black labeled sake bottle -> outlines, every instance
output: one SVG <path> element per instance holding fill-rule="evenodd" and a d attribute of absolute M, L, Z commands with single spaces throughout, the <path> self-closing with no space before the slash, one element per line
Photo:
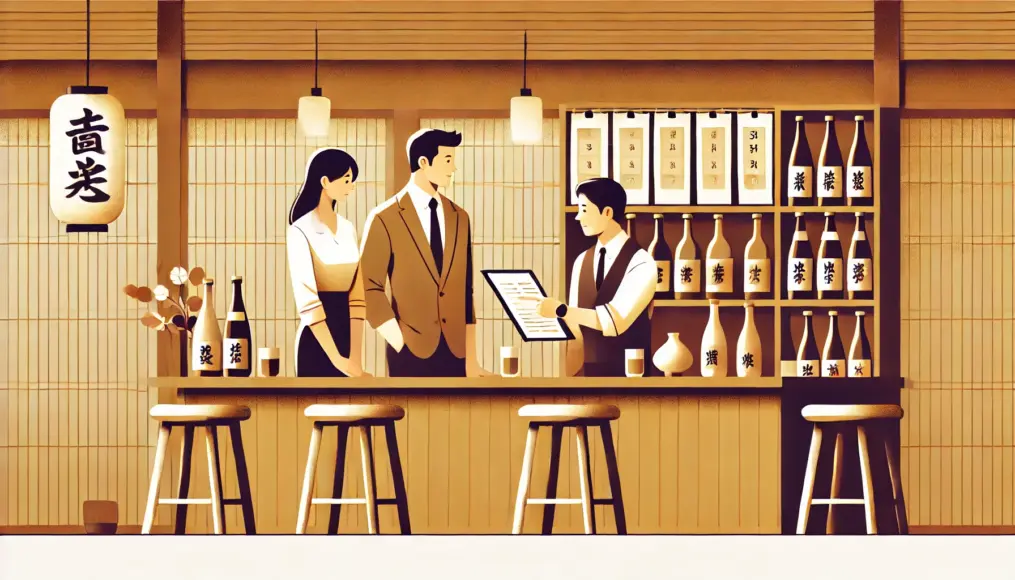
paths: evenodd
<path fill-rule="evenodd" d="M 226 316 L 223 351 L 225 374 L 230 377 L 249 377 L 251 373 L 251 347 L 252 341 L 250 324 L 246 314 L 242 293 L 242 276 L 233 276 L 231 280 L 232 284 L 232 300 Z"/>
<path fill-rule="evenodd" d="M 794 140 L 790 155 L 787 173 L 787 195 L 790 206 L 807 206 L 814 205 L 813 188 L 813 160 L 809 145 L 807 140 L 803 116 L 795 116 L 796 127 Z"/>
<path fill-rule="evenodd" d="M 674 282 L 674 294 L 676 299 L 688 299 L 695 298 L 701 291 L 702 286 L 701 277 L 701 252 L 693 237 L 692 226 L 692 214 L 683 214 L 683 235 L 676 248 L 674 262 L 673 274 Z"/>
<path fill-rule="evenodd" d="M 814 255 L 808 239 L 804 214 L 797 211 L 796 216 L 796 224 L 786 263 L 787 293 L 789 299 L 811 299 L 814 295 L 813 281 L 814 271 Z"/>
<path fill-rule="evenodd" d="M 873 364 L 871 347 L 866 333 L 865 324 L 865 311 L 855 311 L 856 325 L 850 349 L 847 369 L 849 377 L 868 377 L 873 376 Z"/>
<path fill-rule="evenodd" d="M 647 251 L 651 254 L 655 262 L 657 271 L 657 282 L 655 299 L 669 299 L 673 294 L 671 271 L 673 264 L 673 254 L 669 247 L 664 234 L 664 219 L 663 214 L 654 214 L 654 235 Z"/>
<path fill-rule="evenodd" d="M 803 311 L 804 327 L 800 342 L 797 351 L 797 377 L 811 377 L 820 376 L 821 357 L 817 345 L 812 322 L 813 315 L 813 311 Z"/>
<path fill-rule="evenodd" d="M 843 161 L 836 134 L 834 117 L 828 114 L 825 118 L 826 127 L 824 140 L 819 155 L 816 182 L 818 204 L 822 206 L 840 206 L 844 204 L 843 191 Z"/>
<path fill-rule="evenodd" d="M 856 116 L 854 136 L 847 163 L 846 180 L 845 184 L 848 204 L 852 206 L 873 206 L 873 162 L 871 153 L 865 137 L 863 116 Z"/>
<path fill-rule="evenodd" d="M 843 346 L 839 332 L 838 319 L 838 313 L 835 311 L 829 311 L 829 324 L 828 331 L 822 355 L 821 376 L 831 378 L 841 378 L 845 376 L 846 355 Z"/>
<path fill-rule="evenodd" d="M 817 287 L 818 299 L 841 299 L 843 295 L 843 255 L 842 246 L 835 225 L 835 217 L 833 213 L 825 212 L 825 229 L 822 233 L 816 265 Z"/>
<path fill-rule="evenodd" d="M 868 300 L 873 299 L 873 282 L 874 278 L 873 265 L 873 255 L 870 243 L 866 236 L 864 214 L 859 212 L 855 214 L 856 220 L 855 228 L 850 245 L 846 267 L 846 281 L 849 300 Z"/>

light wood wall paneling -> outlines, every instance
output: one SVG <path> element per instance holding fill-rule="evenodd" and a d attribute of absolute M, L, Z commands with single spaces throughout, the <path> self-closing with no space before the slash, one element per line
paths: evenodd
<path fill-rule="evenodd" d="M 49 127 L 46 119 L 0 119 L 0 199 L 5 207 L 0 224 L 0 269 L 10 282 L 0 287 L 0 352 L 4 360 L 0 388 L 0 526 L 80 525 L 82 501 L 104 499 L 118 501 L 122 524 L 137 524 L 142 517 L 155 433 L 147 420 L 147 411 L 155 401 L 145 382 L 156 373 L 156 335 L 137 321 L 147 307 L 130 300 L 119 291 L 127 283 L 150 283 L 154 278 L 157 226 L 157 127 L 154 119 L 127 119 L 127 206 L 106 234 L 66 234 L 50 212 L 48 195 Z"/>
<path fill-rule="evenodd" d="M 0 3 L 0 60 L 84 60 L 86 51 L 86 0 L 6 0 Z M 91 5 L 91 58 L 97 60 L 155 60 L 157 52 L 157 0 L 92 0 Z"/>
<path fill-rule="evenodd" d="M 906 0 L 902 5 L 902 56 L 904 60 L 1010 60 L 1015 57 L 1015 38 L 1011 33 L 1015 20 L 1015 0 Z"/>

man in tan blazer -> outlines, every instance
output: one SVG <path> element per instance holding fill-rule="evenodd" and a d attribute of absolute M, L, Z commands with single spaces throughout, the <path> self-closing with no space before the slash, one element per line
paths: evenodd
<path fill-rule="evenodd" d="M 455 377 L 488 375 L 479 365 L 475 345 L 475 317 L 473 301 L 473 264 L 470 219 L 465 210 L 438 192 L 438 188 L 449 186 L 456 168 L 455 153 L 462 140 L 461 133 L 426 128 L 410 137 L 407 148 L 412 177 L 401 191 L 373 210 L 366 220 L 360 266 L 364 285 L 367 322 L 387 340 L 387 361 L 389 377 Z M 390 280 L 391 300 L 386 296 L 385 287 Z"/>

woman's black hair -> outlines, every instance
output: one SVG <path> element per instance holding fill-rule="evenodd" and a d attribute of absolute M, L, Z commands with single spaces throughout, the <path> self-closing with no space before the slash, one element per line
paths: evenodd
<path fill-rule="evenodd" d="M 353 157 L 341 149 L 328 147 L 316 150 L 308 161 L 304 180 L 290 210 L 288 223 L 291 224 L 312 211 L 318 206 L 323 190 L 321 179 L 326 176 L 329 180 L 336 180 L 342 177 L 351 170 L 352 179 L 355 183 L 358 175 L 358 167 Z M 332 209 L 336 205 L 333 200 Z"/>

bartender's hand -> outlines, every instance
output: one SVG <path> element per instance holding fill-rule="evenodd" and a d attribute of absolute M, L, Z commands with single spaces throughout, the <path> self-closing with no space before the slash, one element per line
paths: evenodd
<path fill-rule="evenodd" d="M 518 299 L 525 301 L 538 301 L 537 311 L 540 316 L 547 318 L 557 318 L 556 309 L 564 303 L 552 297 L 543 298 L 532 296 L 523 296 Z"/>

